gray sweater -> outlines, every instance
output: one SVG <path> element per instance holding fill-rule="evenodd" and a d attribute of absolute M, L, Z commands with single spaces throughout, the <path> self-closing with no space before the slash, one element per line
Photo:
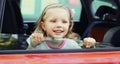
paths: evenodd
<path fill-rule="evenodd" d="M 65 39 L 65 40 L 60 46 L 56 47 L 54 47 L 50 46 L 48 42 L 45 42 L 45 41 L 35 47 L 35 50 L 45 50 L 58 49 L 81 49 L 81 47 L 77 44 L 78 43 L 73 40 L 69 39 Z"/>

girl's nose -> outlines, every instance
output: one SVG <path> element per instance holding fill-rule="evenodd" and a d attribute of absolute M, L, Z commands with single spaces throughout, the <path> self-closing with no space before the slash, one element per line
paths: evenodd
<path fill-rule="evenodd" d="M 62 26 L 62 22 L 60 21 L 61 22 L 57 22 L 56 25 L 57 28 L 61 28 Z"/>

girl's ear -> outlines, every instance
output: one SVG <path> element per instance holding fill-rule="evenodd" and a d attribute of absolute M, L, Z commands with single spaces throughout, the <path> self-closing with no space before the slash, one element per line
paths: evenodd
<path fill-rule="evenodd" d="M 40 25 L 43 30 L 46 31 L 45 27 L 45 23 L 43 22 L 41 22 Z"/>

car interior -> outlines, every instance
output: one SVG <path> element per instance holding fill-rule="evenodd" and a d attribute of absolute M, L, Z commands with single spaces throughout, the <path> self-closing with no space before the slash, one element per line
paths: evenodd
<path fill-rule="evenodd" d="M 120 0 L 0 0 L 0 64 L 47 64 L 120 64 Z M 81 36 L 80 41 L 87 37 L 91 37 L 95 39 L 96 41 L 95 47 L 93 48 L 72 49 L 63 49 L 43 50 L 29 50 L 27 49 L 29 45 L 27 41 L 26 41 L 31 34 L 32 34 L 35 29 L 36 22 L 41 14 L 45 6 L 46 6 L 53 3 L 57 3 L 62 4 L 70 8 L 74 14 L 73 19 L 74 24 L 73 28 L 73 32 L 77 33 Z"/>
<path fill-rule="evenodd" d="M 73 10 L 77 10 L 77 12 L 75 13 L 79 14 L 75 16 L 73 21 L 74 21 L 73 31 L 81 35 L 81 40 L 86 37 L 94 37 L 99 44 L 97 49 L 97 46 L 94 50 L 93 48 L 91 49 L 74 50 L 67 50 L 69 51 L 64 50 L 56 51 L 58 50 L 50 51 L 32 51 L 34 50 L 30 51 L 24 49 L 26 49 L 28 45 L 26 41 L 26 40 L 31 34 L 34 31 L 35 27 L 35 21 L 37 20 L 37 15 L 33 16 L 31 11 L 30 15 L 26 12 L 22 12 L 23 10 L 22 5 L 26 3 L 24 0 L 0 0 L 0 30 L 1 34 L 15 34 L 17 35 L 18 43 L 10 46 L 8 47 L 4 46 L 1 44 L 0 46 L 3 46 L 0 50 L 16 50 L 18 54 L 19 53 L 22 52 L 19 50 L 25 51 L 29 53 L 30 52 L 59 52 L 63 51 L 65 52 L 86 51 L 107 51 L 119 50 L 120 44 L 120 24 L 120 4 L 120 0 L 84 0 L 76 0 L 79 2 L 74 2 L 71 0 L 65 0 L 67 1 L 61 0 L 59 3 L 67 4 L 63 2 L 69 2 L 69 3 L 68 7 L 71 3 L 71 7 L 76 8 Z M 37 2 L 40 1 L 41 3 L 45 1 L 40 0 L 35 0 L 37 1 L 31 1 L 31 3 L 33 2 L 37 4 L 41 5 L 40 8 L 43 5 L 38 3 Z M 0 51 L 0 53 L 12 53 L 14 52 Z M 97 5 L 93 3 L 101 4 L 100 6 L 94 7 Z M 35 11 L 33 12 L 37 12 L 41 13 L 39 11 Z M 45 6 L 48 3 L 44 3 Z M 15 47 L 10 47 L 12 46 L 17 46 Z M 58 1 L 59 0 L 53 2 L 53 3 Z M 6 38 L 4 37 L 0 37 L 1 38 Z M 104 3 L 102 4 L 100 3 Z M 25 7 L 24 5 L 23 7 Z M 25 9 L 24 11 L 26 11 Z M 30 16 L 31 15 L 31 17 L 28 16 Z M 34 18 L 35 16 L 36 18 Z M 5 35 L 7 36 L 9 35 Z M 28 8 L 29 10 L 29 7 Z M 109 48 L 110 47 L 112 48 Z"/>

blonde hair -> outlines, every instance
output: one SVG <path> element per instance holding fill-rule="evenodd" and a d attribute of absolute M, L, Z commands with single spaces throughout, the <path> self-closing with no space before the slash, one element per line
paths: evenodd
<path fill-rule="evenodd" d="M 33 32 L 38 33 L 39 33 L 39 32 L 44 34 L 45 37 L 46 35 L 46 34 L 44 30 L 42 29 L 41 25 L 40 25 L 43 20 L 44 23 L 44 19 L 43 19 L 47 11 L 48 10 L 54 8 L 61 8 L 66 10 L 67 12 L 68 10 L 69 15 L 69 19 L 70 23 L 69 30 L 66 36 L 68 36 L 68 33 L 69 35 L 72 31 L 73 25 L 72 15 L 71 12 L 69 8 L 64 6 L 65 5 L 59 4 L 51 4 L 47 6 L 46 6 L 42 13 L 37 22 L 35 31 Z"/>

